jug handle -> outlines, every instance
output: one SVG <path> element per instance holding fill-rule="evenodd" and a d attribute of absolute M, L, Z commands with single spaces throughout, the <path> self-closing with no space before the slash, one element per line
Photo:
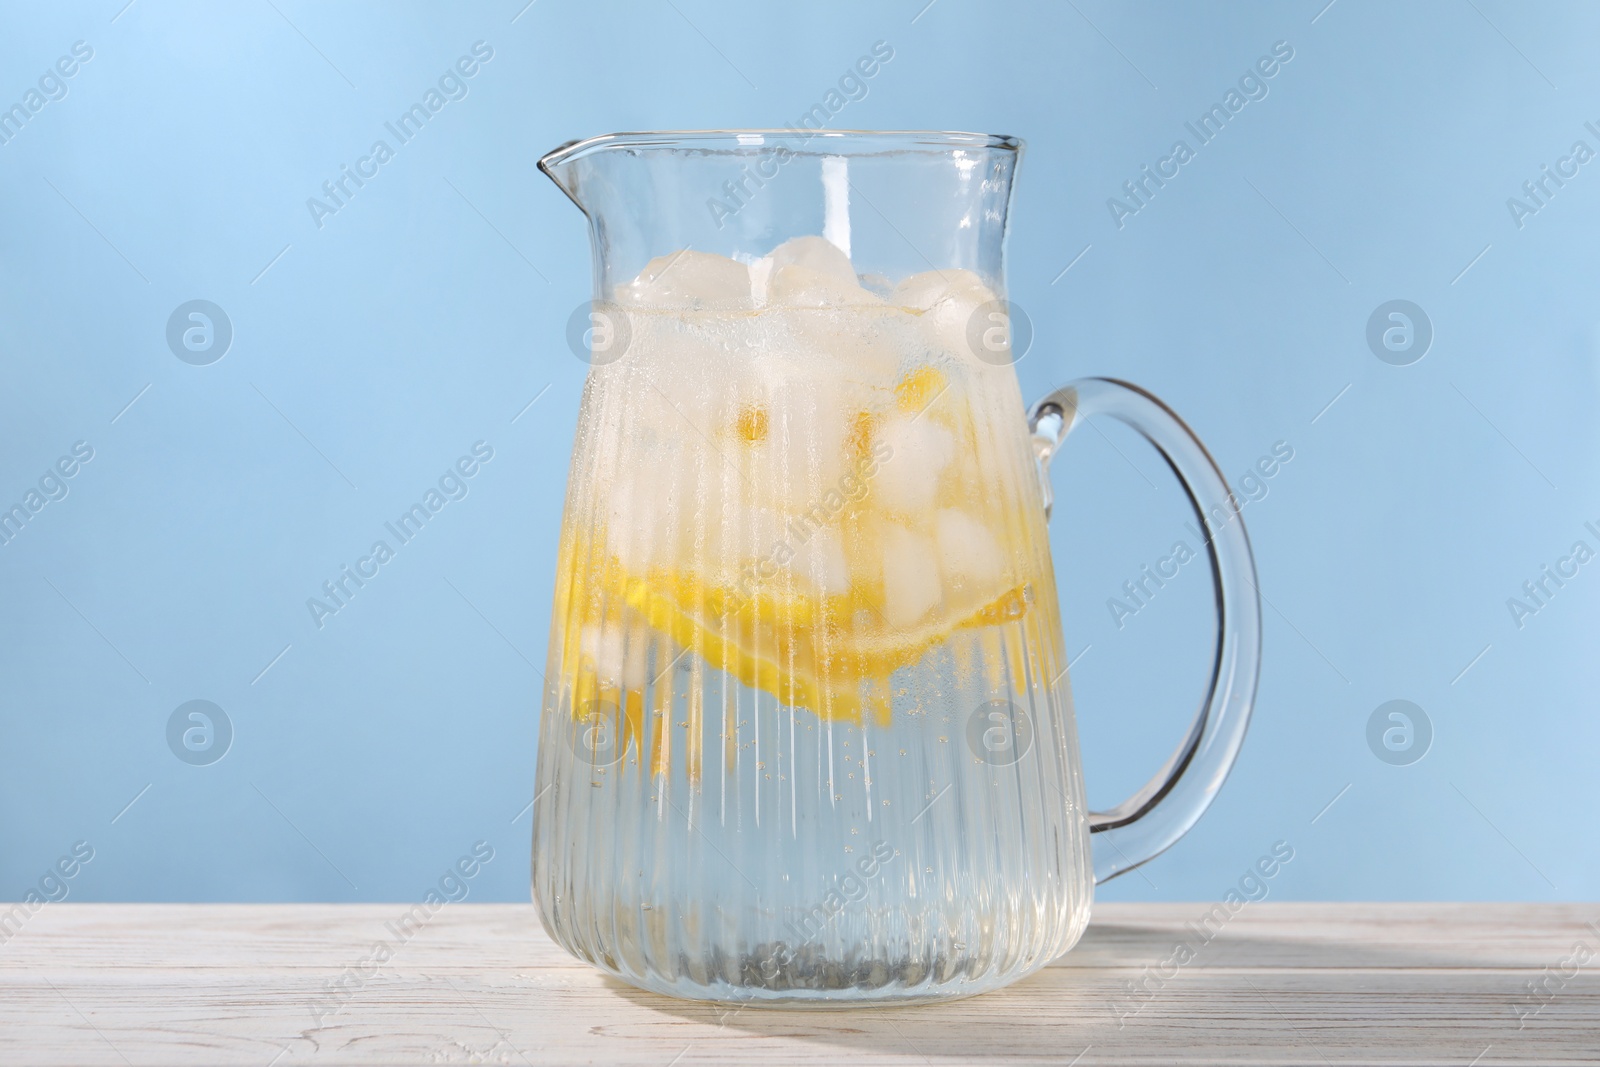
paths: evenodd
<path fill-rule="evenodd" d="M 1072 429 L 1092 415 L 1105 415 L 1126 424 L 1155 446 L 1178 479 L 1209 538 L 1205 545 L 1212 569 L 1219 630 L 1209 690 L 1186 736 L 1166 764 L 1133 796 L 1110 810 L 1088 814 L 1096 884 L 1140 866 L 1170 847 L 1200 819 L 1235 762 L 1245 734 L 1258 685 L 1262 636 L 1260 602 L 1252 552 L 1238 502 L 1211 456 L 1186 424 L 1160 400 L 1137 386 L 1107 378 L 1084 378 L 1056 390 L 1036 404 L 1028 414 L 1047 519 L 1053 502 L 1047 464 Z"/>

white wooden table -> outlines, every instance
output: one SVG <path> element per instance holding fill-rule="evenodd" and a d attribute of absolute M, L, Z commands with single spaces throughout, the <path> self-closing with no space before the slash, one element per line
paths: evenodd
<path fill-rule="evenodd" d="M 1251 903 L 1185 966 L 1162 966 L 1186 928 L 1208 904 L 1101 905 L 1080 947 L 1035 977 L 997 993 L 941 1006 L 833 1012 L 717 1008 L 638 992 L 566 956 L 544 937 L 530 905 L 448 905 L 401 944 L 393 929 L 405 906 L 46 905 L 0 948 L 0 1064 L 245 1064 L 253 1067 L 382 1063 L 627 1064 L 684 1067 L 694 1064 L 1114 1063 L 1419 1064 L 1600 1063 L 1600 905 L 1288 904 Z M 1138 1001 L 1125 996 L 1130 981 L 1151 991 Z M 380 940 L 392 948 L 388 961 L 373 958 Z"/>

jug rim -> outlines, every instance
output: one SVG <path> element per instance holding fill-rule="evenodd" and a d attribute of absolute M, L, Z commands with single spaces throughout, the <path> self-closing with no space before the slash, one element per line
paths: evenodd
<path fill-rule="evenodd" d="M 775 128 L 618 132 L 569 141 L 546 153 L 538 162 L 538 168 L 548 175 L 552 168 L 604 149 L 626 148 L 738 153 L 780 145 L 795 155 L 866 156 L 924 149 L 997 149 L 1020 153 L 1025 143 L 1015 136 L 962 131 L 914 130 L 841 130 L 785 127 Z M 810 143 L 819 137 L 827 143 L 820 145 Z"/>

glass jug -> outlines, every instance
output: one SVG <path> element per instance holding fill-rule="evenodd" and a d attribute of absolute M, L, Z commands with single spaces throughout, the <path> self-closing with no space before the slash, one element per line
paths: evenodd
<path fill-rule="evenodd" d="M 1088 378 L 1060 388 L 1025 413 L 1013 365 L 1012 308 L 1005 300 L 1003 245 L 1021 141 L 1006 136 L 948 133 L 784 130 L 617 134 L 566 144 L 538 164 L 588 216 L 594 264 L 594 301 L 575 314 L 569 333 L 589 361 L 561 533 L 534 800 L 533 895 L 548 933 L 570 952 L 637 986 L 675 996 L 728 1002 L 812 1005 L 921 1002 L 984 993 L 1031 973 L 1073 946 L 1086 925 L 1093 885 L 1155 857 L 1197 821 L 1228 773 L 1243 739 L 1259 673 L 1260 617 L 1253 562 L 1236 499 L 1201 444 L 1161 402 L 1130 384 Z M 1047 532 L 1049 459 L 1073 427 L 1094 414 L 1126 422 L 1163 452 L 1208 532 L 1220 627 L 1208 697 L 1172 758 L 1138 794 L 1107 813 L 1086 810 Z"/>

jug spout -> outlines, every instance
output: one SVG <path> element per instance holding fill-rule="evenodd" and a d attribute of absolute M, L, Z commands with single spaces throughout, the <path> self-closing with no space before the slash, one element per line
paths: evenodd
<path fill-rule="evenodd" d="M 537 163 L 538 169 L 551 179 L 579 208 L 587 213 L 578 191 L 577 154 L 571 150 L 583 143 L 579 140 L 571 140 L 559 146 L 542 157 Z"/>
<path fill-rule="evenodd" d="M 536 165 L 595 223 L 604 215 L 625 215 L 632 209 L 654 213 L 654 188 L 663 180 L 658 167 L 649 164 L 660 160 L 660 150 L 667 150 L 668 157 L 682 135 L 669 133 L 655 134 L 619 133 L 568 141 L 542 157 Z"/>

